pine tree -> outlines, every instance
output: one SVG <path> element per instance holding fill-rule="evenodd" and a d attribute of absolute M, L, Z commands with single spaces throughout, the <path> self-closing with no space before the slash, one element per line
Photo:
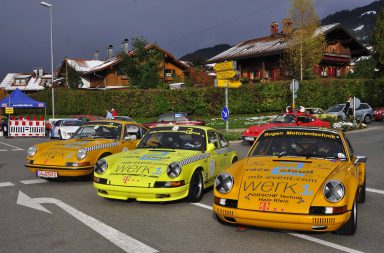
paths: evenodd
<path fill-rule="evenodd" d="M 285 69 L 291 73 L 294 78 L 301 80 L 310 78 L 313 74 L 313 65 L 320 63 L 323 53 L 325 37 L 323 34 L 315 33 L 320 24 L 319 19 L 316 13 L 311 0 L 292 0 L 292 5 L 289 11 L 289 16 L 292 22 L 293 31 L 286 37 L 287 45 L 284 59 Z"/>
<path fill-rule="evenodd" d="M 384 8 L 383 8 L 377 17 L 376 23 L 376 27 L 373 36 L 373 44 L 372 42 L 374 49 L 374 57 L 377 62 L 380 72 L 384 70 Z"/>

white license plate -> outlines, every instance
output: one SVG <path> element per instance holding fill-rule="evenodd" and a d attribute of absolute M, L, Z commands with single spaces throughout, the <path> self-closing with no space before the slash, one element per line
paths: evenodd
<path fill-rule="evenodd" d="M 47 178 L 57 178 L 58 176 L 57 172 L 49 171 L 37 171 L 36 174 L 38 177 Z"/>
<path fill-rule="evenodd" d="M 247 141 L 254 141 L 254 137 L 245 137 L 243 138 Z"/>

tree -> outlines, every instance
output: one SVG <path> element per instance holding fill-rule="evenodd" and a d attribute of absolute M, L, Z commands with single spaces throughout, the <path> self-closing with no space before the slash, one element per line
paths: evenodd
<path fill-rule="evenodd" d="M 370 78 L 370 79 L 374 78 L 375 74 L 375 70 L 377 63 L 374 58 L 370 57 L 371 58 L 359 60 L 356 64 L 354 68 L 354 72 L 353 73 L 349 75 L 349 77 L 354 78 Z"/>
<path fill-rule="evenodd" d="M 373 41 L 374 55 L 373 55 L 378 65 L 380 72 L 384 69 L 384 9 L 382 9 L 377 17 L 376 22 L 376 27 L 373 36 Z"/>
<path fill-rule="evenodd" d="M 323 53 L 325 37 L 324 35 L 317 32 L 320 23 L 311 0 L 292 0 L 292 5 L 289 11 L 289 16 L 292 22 L 292 32 L 287 35 L 286 40 L 287 46 L 285 50 L 284 64 L 286 70 L 290 72 L 294 78 L 302 80 L 311 77 L 313 73 L 313 65 L 320 63 Z"/>
<path fill-rule="evenodd" d="M 64 76 L 64 83 L 70 87 L 71 88 L 78 88 L 82 86 L 83 84 L 82 82 L 80 73 L 78 72 L 71 66 L 66 62 L 65 64 L 66 64 L 65 68 L 66 68 Z"/>
<path fill-rule="evenodd" d="M 160 62 L 163 60 L 163 55 L 155 48 L 148 48 L 148 41 L 142 37 L 136 37 L 131 39 L 132 43 L 132 53 L 127 54 L 123 53 L 120 55 L 122 59 L 119 65 L 119 73 L 128 77 L 130 85 L 135 87 L 142 88 L 156 88 L 160 84 L 159 67 Z"/>

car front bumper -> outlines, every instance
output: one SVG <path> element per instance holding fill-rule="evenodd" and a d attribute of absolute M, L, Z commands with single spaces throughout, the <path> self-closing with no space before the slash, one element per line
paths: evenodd
<path fill-rule="evenodd" d="M 305 231 L 334 231 L 340 228 L 344 224 L 346 223 L 350 216 L 350 210 L 342 214 L 334 215 L 322 215 L 300 214 L 289 214 L 283 213 L 263 212 L 259 211 L 230 208 L 214 204 L 213 209 L 214 213 L 223 221 L 230 223 L 277 229 Z"/>
<path fill-rule="evenodd" d="M 32 172 L 37 175 L 37 171 L 57 172 L 58 177 L 66 177 L 79 176 L 83 176 L 90 175 L 93 171 L 93 166 L 75 167 L 64 167 L 52 166 L 40 165 L 36 164 L 36 165 L 29 164 L 25 164 L 25 167 L 29 169 Z"/>
<path fill-rule="evenodd" d="M 187 197 L 189 189 L 189 184 L 178 187 L 160 188 L 154 188 L 134 187 L 120 186 L 104 184 L 94 182 L 94 186 L 99 196 L 107 198 L 120 199 L 122 200 L 135 199 L 139 201 L 161 202 L 178 200 Z"/>

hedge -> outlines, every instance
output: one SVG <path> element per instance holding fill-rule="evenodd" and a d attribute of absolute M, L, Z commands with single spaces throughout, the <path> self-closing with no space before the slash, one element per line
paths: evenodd
<path fill-rule="evenodd" d="M 106 110 L 113 107 L 117 109 L 120 115 L 147 117 L 154 116 L 168 112 L 187 112 L 192 115 L 218 115 L 225 104 L 225 89 L 210 87 L 205 88 L 188 88 L 180 90 L 152 89 L 148 90 L 136 89 L 110 90 L 88 90 L 61 88 L 55 88 L 55 114 L 60 115 L 85 114 L 98 115 L 105 115 Z M 350 95 L 358 97 L 363 102 L 367 102 L 373 107 L 383 106 L 384 102 L 384 80 L 327 79 L 300 81 L 296 105 L 302 105 L 306 107 L 320 107 L 325 109 L 334 104 L 345 102 Z M 243 84 L 239 89 L 229 89 L 229 110 L 233 115 L 246 114 L 252 114 L 282 111 L 291 103 L 292 95 L 289 89 L 290 81 L 270 82 L 272 83 Z M 31 95 L 35 100 L 47 102 L 47 112 L 51 113 L 51 90 L 46 90 Z"/>

